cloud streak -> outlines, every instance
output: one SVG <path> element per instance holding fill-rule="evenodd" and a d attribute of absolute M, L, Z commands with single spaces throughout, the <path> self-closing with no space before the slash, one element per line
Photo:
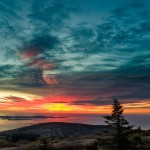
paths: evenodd
<path fill-rule="evenodd" d="M 68 118 L 66 117 L 62 117 L 48 116 L 41 115 L 37 116 L 0 116 L 0 119 L 5 120 L 29 120 L 38 119 L 42 119 L 55 118 Z"/>
<path fill-rule="evenodd" d="M 9 93 L 2 96 L 3 102 L 7 102 L 15 108 L 15 103 L 23 102 L 30 106 L 31 104 L 34 109 L 45 103 L 58 102 L 64 102 L 71 105 L 80 105 L 105 106 L 111 103 L 110 98 L 115 96 L 121 99 L 123 104 L 145 101 L 149 101 L 150 97 L 149 91 L 150 87 L 150 54 L 149 47 L 150 38 L 149 34 L 150 30 L 150 23 L 149 19 L 150 15 L 149 6 L 147 1 L 124 1 L 116 3 L 111 6 L 110 1 L 102 2 L 95 0 L 92 5 L 90 1 L 85 2 L 81 1 L 72 2 L 71 0 L 62 0 L 64 1 L 54 0 L 50 1 L 46 0 L 41 1 L 39 0 L 24 1 L 14 0 L 1 0 L 0 5 L 0 31 L 1 35 L 0 40 L 0 86 L 1 96 L 4 91 Z M 32 94 L 32 104 L 24 97 L 17 96 L 19 93 Z M 61 97 L 58 101 L 55 100 L 56 97 Z M 13 94 L 9 94 L 13 90 Z"/>

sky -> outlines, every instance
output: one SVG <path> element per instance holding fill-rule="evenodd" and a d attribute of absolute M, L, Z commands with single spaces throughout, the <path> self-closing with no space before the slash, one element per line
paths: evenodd
<path fill-rule="evenodd" d="M 56 113 L 61 114 L 109 114 L 111 111 L 112 97 L 117 97 L 123 106 L 126 114 L 150 114 L 150 35 L 150 0 L 74 0 L 0 0 L 0 114 L 3 119 L 9 114 L 21 115 L 42 114 L 47 113 L 51 114 Z"/>

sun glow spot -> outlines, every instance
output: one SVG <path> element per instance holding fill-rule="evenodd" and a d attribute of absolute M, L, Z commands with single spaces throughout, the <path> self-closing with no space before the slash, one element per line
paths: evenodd
<path fill-rule="evenodd" d="M 48 104 L 44 105 L 44 109 L 46 109 L 50 111 L 69 111 L 73 110 L 68 104 L 58 103 L 51 103 L 53 104 Z"/>

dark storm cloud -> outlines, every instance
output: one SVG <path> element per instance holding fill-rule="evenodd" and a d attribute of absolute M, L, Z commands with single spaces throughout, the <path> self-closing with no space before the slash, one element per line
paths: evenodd
<path fill-rule="evenodd" d="M 81 97 L 83 99 L 74 101 L 73 104 L 77 105 L 88 104 L 96 105 L 101 104 L 105 105 L 106 104 L 111 104 L 111 98 L 115 96 L 119 98 L 122 103 L 129 103 L 139 102 L 144 99 L 145 100 L 149 100 L 150 96 L 149 94 L 150 84 L 150 79 L 149 75 L 127 75 L 107 74 L 93 74 L 91 75 L 74 75 L 57 77 L 59 80 L 59 88 L 65 91 L 65 94 L 77 97 Z"/>
<path fill-rule="evenodd" d="M 27 101 L 25 98 L 13 96 L 7 96 L 9 97 L 4 97 L 5 102 L 20 102 Z"/>
<path fill-rule="evenodd" d="M 70 104 L 77 105 L 90 105 L 99 106 L 110 105 L 111 103 L 111 101 L 109 100 L 77 100 L 73 102 Z"/>
<path fill-rule="evenodd" d="M 88 105 L 92 106 L 90 105 L 97 106 L 102 106 L 111 105 L 112 104 L 112 100 L 111 99 L 107 100 L 103 100 L 99 99 L 100 100 L 96 99 L 98 100 L 93 99 L 95 100 L 91 99 L 93 100 L 77 100 L 71 103 L 71 104 L 76 105 Z M 131 104 L 135 102 L 134 100 L 125 100 L 127 101 L 120 100 L 122 105 L 123 104 L 131 103 Z"/>

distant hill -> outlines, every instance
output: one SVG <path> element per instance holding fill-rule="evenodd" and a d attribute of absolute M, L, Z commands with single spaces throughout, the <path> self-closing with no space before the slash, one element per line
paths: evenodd
<path fill-rule="evenodd" d="M 16 129 L 12 130 L 4 131 L 0 132 L 0 135 L 6 135 L 21 134 L 38 135 L 42 136 L 55 137 L 63 137 L 78 136 L 82 135 L 97 134 L 105 132 L 108 132 L 112 130 L 109 126 L 103 125 L 92 125 L 76 123 L 72 123 L 56 122 L 51 122 L 47 123 L 41 123 L 29 126 Z"/>

